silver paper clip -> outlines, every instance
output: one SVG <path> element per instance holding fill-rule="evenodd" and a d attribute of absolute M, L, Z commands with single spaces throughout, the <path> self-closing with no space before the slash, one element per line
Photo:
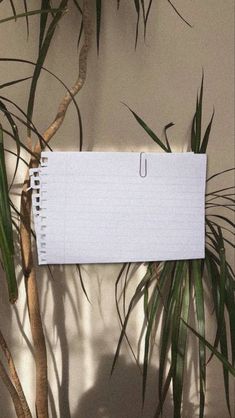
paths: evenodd
<path fill-rule="evenodd" d="M 141 152 L 140 155 L 139 173 L 140 177 L 142 177 L 143 178 L 147 176 L 147 160 L 146 156 L 144 152 Z"/>

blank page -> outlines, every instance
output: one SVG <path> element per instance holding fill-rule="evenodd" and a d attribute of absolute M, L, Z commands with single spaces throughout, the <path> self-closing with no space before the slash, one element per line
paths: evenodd
<path fill-rule="evenodd" d="M 155 261 L 204 258 L 205 242 L 205 197 L 206 155 L 202 154 L 184 153 L 176 154 L 120 152 L 42 152 L 41 167 L 30 171 L 32 188 L 36 190 L 33 194 L 33 208 L 37 241 L 39 264 L 97 263 Z"/>

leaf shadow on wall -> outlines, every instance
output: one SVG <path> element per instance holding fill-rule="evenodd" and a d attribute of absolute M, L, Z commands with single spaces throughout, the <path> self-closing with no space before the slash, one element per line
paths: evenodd
<path fill-rule="evenodd" d="M 48 350 L 48 358 L 51 363 L 57 390 L 57 397 L 51 387 L 50 392 L 50 404 L 52 417 L 83 418 L 153 418 L 158 401 L 158 371 L 156 367 L 149 365 L 148 374 L 148 381 L 145 404 L 142 409 L 142 376 L 135 362 L 123 356 L 119 357 L 116 367 L 112 376 L 110 374 L 114 355 L 111 351 L 113 347 L 108 348 L 106 337 L 111 330 L 106 326 L 97 339 L 92 337 L 92 343 L 94 358 L 90 368 L 96 368 L 93 386 L 86 392 L 82 394 L 83 378 L 85 379 L 86 369 L 81 366 L 81 361 L 83 354 L 80 325 L 80 321 L 84 319 L 80 312 L 81 306 L 81 298 L 85 298 L 84 294 L 80 295 L 81 290 L 79 280 L 72 274 L 72 268 L 68 267 L 66 281 L 64 266 L 53 266 L 51 270 L 53 275 L 48 274 L 44 282 L 45 290 L 42 309 L 43 317 L 43 323 L 47 323 L 48 317 L 45 313 L 49 308 L 51 323 L 47 325 L 45 332 Z M 71 357 L 73 344 L 67 330 L 68 323 L 72 326 L 72 322 L 76 325 L 78 341 L 76 344 L 77 368 L 70 368 L 73 361 Z M 184 390 L 184 400 L 183 417 L 194 417 L 195 407 L 190 401 L 189 389 L 191 384 L 186 384 L 186 390 Z M 173 411 L 171 389 L 164 407 L 164 417 L 172 416 Z M 66 313 L 69 306 L 73 313 L 73 318 L 66 322 Z M 48 294 L 50 287 L 53 297 L 53 303 L 49 303 Z M 55 352 L 55 343 L 60 353 L 58 364 L 58 356 Z M 188 368 L 192 370 L 194 363 L 192 357 Z M 88 310 L 94 310 L 94 305 L 88 305 Z M 57 340 L 52 343 L 54 339 L 50 331 L 55 334 Z M 96 293 L 96 303 L 100 304 Z M 79 368 L 78 376 L 76 384 L 76 374 Z M 58 407 L 59 415 L 55 412 Z M 58 404 L 56 409 L 57 399 Z"/>
<path fill-rule="evenodd" d="M 71 277 L 65 280 L 65 266 L 50 266 L 50 270 L 49 270 L 44 284 L 46 285 L 43 301 L 44 301 L 42 309 L 43 323 L 45 323 L 48 319 L 46 313 L 49 309 L 51 316 L 51 324 L 47 324 L 47 329 L 44 328 L 48 354 L 48 362 L 51 362 L 55 381 L 58 393 L 58 405 L 59 413 L 61 417 L 71 418 L 70 404 L 69 399 L 69 383 L 70 379 L 69 364 L 69 358 L 70 354 L 68 337 L 66 327 L 66 302 L 68 302 L 73 313 L 74 322 L 76 325 L 78 336 L 79 334 L 79 323 L 78 319 L 79 315 L 79 304 L 75 302 L 78 297 L 75 290 L 72 297 L 70 286 L 71 286 Z M 56 410 L 56 402 L 53 391 L 51 386 L 49 384 L 49 398 L 52 417 L 57 417 Z M 58 352 L 56 356 L 55 349 L 59 345 L 60 360 L 58 363 Z M 48 294 L 51 292 L 53 303 L 48 298 Z M 69 271 L 71 274 L 71 269 Z"/>

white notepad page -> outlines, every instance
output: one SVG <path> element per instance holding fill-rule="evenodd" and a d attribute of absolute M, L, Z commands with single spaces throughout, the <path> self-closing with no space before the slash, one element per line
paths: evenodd
<path fill-rule="evenodd" d="M 97 263 L 154 261 L 204 258 L 205 240 L 205 199 L 206 155 L 202 154 L 184 153 L 176 154 L 121 152 L 43 152 L 40 169 L 31 170 L 31 184 L 34 190 L 33 197 L 33 208 L 37 241 L 39 264 Z"/>

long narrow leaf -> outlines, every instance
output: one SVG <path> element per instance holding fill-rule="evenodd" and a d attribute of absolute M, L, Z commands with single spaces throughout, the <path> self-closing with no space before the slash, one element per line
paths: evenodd
<path fill-rule="evenodd" d="M 162 270 L 159 277 L 157 285 L 154 290 L 153 298 L 151 302 L 151 306 L 152 307 L 148 308 L 149 313 L 148 317 L 146 334 L 145 339 L 144 363 L 143 366 L 143 375 L 142 396 L 144 402 L 146 390 L 147 378 L 149 358 L 149 351 L 150 339 L 153 328 L 154 323 L 156 319 L 157 313 L 159 307 L 159 303 L 161 299 L 161 294 L 163 287 L 167 282 L 167 280 L 172 271 L 173 266 L 173 262 L 165 262 Z"/>
<path fill-rule="evenodd" d="M 197 103 L 195 117 L 195 131 L 196 139 L 194 152 L 198 153 L 200 149 L 201 140 L 202 122 L 202 111 L 203 93 L 204 77 L 202 76 L 201 86 L 200 91 L 199 98 L 198 96 Z"/>
<path fill-rule="evenodd" d="M 43 42 L 39 51 L 38 57 L 31 83 L 27 109 L 27 119 L 32 120 L 37 83 L 45 60 L 56 28 L 58 23 L 66 10 L 66 5 L 67 7 L 68 0 L 61 0 L 59 7 L 56 12 L 49 26 Z M 53 9 L 49 9 L 47 12 L 48 13 L 54 10 Z M 30 129 L 28 129 L 28 133 L 30 136 Z"/>
<path fill-rule="evenodd" d="M 46 142 L 43 137 L 38 131 L 35 127 L 35 125 L 31 122 L 30 121 L 28 122 L 19 117 L 18 115 L 12 112 L 11 112 L 7 109 L 5 109 L 5 114 L 8 115 L 9 118 L 11 118 L 14 124 L 12 127 L 13 131 L 17 133 L 18 134 L 18 129 L 15 124 L 14 120 L 12 119 L 13 117 L 20 122 L 25 126 L 36 134 L 42 146 L 42 147 L 46 147 L 51 151 L 52 151 L 51 147 Z M 17 138 L 16 139 L 14 134 L 13 136 L 14 137 L 17 144 L 18 145 L 20 145 L 20 140 L 18 135 Z M 21 111 L 26 118 L 27 120 L 27 116 L 21 109 Z M 4 100 L 8 101 L 12 103 L 9 99 L 4 98 Z M 19 108 L 15 103 L 15 105 L 19 110 Z M 1 103 L 0 105 L 0 111 L 1 109 Z M 19 146 L 19 150 L 20 152 L 20 148 Z"/>
<path fill-rule="evenodd" d="M 12 16 L 5 18 L 0 20 L 0 24 L 3 23 L 13 20 L 15 20 L 15 17 L 18 19 L 19 18 L 23 18 L 27 16 L 31 16 L 43 14 L 46 14 L 52 11 L 56 12 L 61 11 L 67 11 L 63 8 L 59 8 L 61 7 L 57 8 L 45 10 L 38 9 L 38 10 L 29 11 L 26 13 L 17 14 L 16 16 Z"/>
<path fill-rule="evenodd" d="M 222 220 L 226 223 L 227 223 L 234 228 L 235 228 L 235 223 L 231 221 L 231 220 L 224 216 L 215 214 L 207 214 L 207 217 L 215 217 Z"/>
<path fill-rule="evenodd" d="M 0 202 L 0 245 L 4 269 L 5 269 L 8 288 L 9 298 L 10 302 L 14 303 L 18 296 L 18 292 L 16 278 L 15 274 L 14 259 L 14 251 L 13 236 L 11 216 L 10 206 L 8 192 L 8 187 L 6 169 L 4 152 L 3 139 L 3 133 L 0 125 L 0 193 L 1 197 Z"/>
<path fill-rule="evenodd" d="M 164 312 L 162 327 L 162 331 L 160 351 L 159 366 L 159 409 L 162 414 L 163 402 L 164 374 L 165 372 L 167 355 L 169 347 L 172 337 L 171 329 L 174 316 L 175 308 L 178 299 L 180 294 L 182 280 L 182 276 L 185 268 L 185 261 L 177 261 L 175 264 L 175 268 L 173 273 L 170 287 L 167 300 L 166 308 Z M 173 370 L 172 374 L 174 374 L 174 359 L 173 357 L 171 365 Z"/>
<path fill-rule="evenodd" d="M 146 36 L 146 30 L 149 17 L 153 1 L 154 0 L 149 0 L 149 2 L 146 13 L 145 18 L 145 38 Z"/>
<path fill-rule="evenodd" d="M 201 343 L 209 349 L 221 362 L 231 375 L 235 377 L 235 369 L 231 363 L 229 363 L 227 359 L 217 350 L 201 335 L 184 321 L 183 321 L 188 328 L 197 336 Z"/>
<path fill-rule="evenodd" d="M 62 80 L 52 72 L 46 68 L 42 66 L 42 70 L 48 73 L 60 83 L 71 97 L 71 99 L 75 107 L 78 119 L 80 131 L 79 136 L 79 147 L 80 151 L 82 150 L 83 140 L 83 136 L 82 121 L 80 112 L 79 108 L 75 99 L 71 93 L 70 90 Z M 29 60 L 20 59 L 12 58 L 1 58 L 0 56 L 0 62 L 8 62 L 23 63 L 33 65 L 35 68 L 37 64 Z M 39 139 L 43 142 L 43 138 L 42 137 L 36 129 L 32 121 L 32 120 L 27 119 L 27 115 L 17 106 L 15 102 L 8 100 L 10 99 L 4 98 L 2 96 L 2 99 L 6 100 L 16 106 L 18 110 L 20 110 L 21 114 L 22 112 L 30 124 L 34 127 L 34 131 L 37 135 Z M 26 149 L 26 148 L 23 143 L 19 144 Z M 37 155 L 36 158 L 37 160 Z"/>
<path fill-rule="evenodd" d="M 26 24 L 27 36 L 28 38 L 29 36 L 29 18 L 28 13 L 27 0 L 23 0 L 24 8 L 26 17 L 25 15 Z"/>
<path fill-rule="evenodd" d="M 136 49 L 138 41 L 139 28 L 140 14 L 140 0 L 134 0 L 135 7 L 136 9 L 137 17 L 136 28 L 135 45 L 135 49 Z"/>
<path fill-rule="evenodd" d="M 196 313 L 198 330 L 201 336 L 205 338 L 205 323 L 204 300 L 204 294 L 202 281 L 201 264 L 201 260 L 192 260 L 192 276 L 195 292 Z M 205 352 L 205 345 L 201 339 L 199 342 L 199 370 L 200 392 L 200 407 L 199 418 L 204 418 L 205 394 L 206 367 Z"/>
<path fill-rule="evenodd" d="M 186 355 L 187 333 L 187 328 L 183 322 L 179 321 L 179 326 L 177 323 L 178 334 L 174 341 L 173 348 L 176 352 L 176 358 L 174 370 L 173 375 L 173 388 L 174 410 L 174 418 L 181 418 L 181 409 L 183 388 L 184 376 L 184 372 Z M 181 317 L 188 323 L 189 311 L 190 283 L 190 280 L 188 268 L 185 274 L 185 279 L 184 288 L 182 292 L 182 304 L 179 303 L 179 310 L 177 310 L 177 321 Z M 173 332 L 177 330 L 173 325 Z"/>
<path fill-rule="evenodd" d="M 15 6 L 13 0 L 10 0 L 10 4 L 12 9 L 14 21 L 15 19 L 16 21 L 17 17 Z"/>
<path fill-rule="evenodd" d="M 81 6 L 80 6 L 78 1 L 77 0 L 73 0 L 74 3 L 80 14 L 82 15 L 83 13 Z"/>
<path fill-rule="evenodd" d="M 156 135 L 146 124 L 131 108 L 124 103 L 123 103 L 130 111 L 133 115 L 137 121 L 140 125 L 151 138 L 166 152 L 170 152 L 169 151 L 168 147 L 164 145 L 164 144 Z"/>
<path fill-rule="evenodd" d="M 102 0 L 96 0 L 96 35 L 97 51 L 99 55 L 100 42 L 100 38 L 101 22 L 102 3 Z"/>
<path fill-rule="evenodd" d="M 0 100 L 0 111 L 2 111 L 5 115 L 11 127 L 13 135 L 15 140 L 17 152 L 17 156 L 15 169 L 13 175 L 12 184 L 13 184 L 17 171 L 19 162 L 20 152 L 20 140 L 17 126 L 11 114 L 8 110 L 4 103 Z"/>
<path fill-rule="evenodd" d="M 192 25 L 182 16 L 174 5 L 171 0 L 167 0 L 168 2 L 174 10 L 176 13 L 184 23 L 186 23 L 191 29 L 192 27 Z"/>
<path fill-rule="evenodd" d="M 207 148 L 209 140 L 211 129 L 213 121 L 214 115 L 215 112 L 213 111 L 211 119 L 208 125 L 205 133 L 202 142 L 199 152 L 202 153 L 206 153 Z"/>
<path fill-rule="evenodd" d="M 40 17 L 40 25 L 39 42 L 39 50 L 40 50 L 42 45 L 46 28 L 48 16 L 48 13 L 42 13 Z M 50 4 L 50 0 L 41 0 L 41 10 L 50 10 L 51 8 Z"/>
<path fill-rule="evenodd" d="M 14 257 L 9 247 L 9 237 L 6 235 L 2 221 L 2 219 L 0 219 L 0 245 L 2 257 L 3 265 L 5 271 L 8 288 L 9 301 L 14 304 L 18 297 L 18 291 L 16 278 L 15 274 Z"/>
<path fill-rule="evenodd" d="M 6 168 L 4 151 L 3 136 L 3 130 L 0 124 L 0 189 L 1 193 L 0 206 L 0 215 L 2 222 L 3 227 L 5 232 L 10 250 L 13 255 L 14 249 L 12 232 L 11 219 L 11 215 L 9 203 L 8 186 Z"/>
<path fill-rule="evenodd" d="M 164 127 L 164 130 L 165 138 L 168 150 L 168 152 L 172 152 L 168 138 L 167 132 L 169 128 L 170 128 L 175 125 L 172 122 L 168 124 Z"/>
<path fill-rule="evenodd" d="M 234 171 L 235 169 L 235 167 L 231 167 L 233 168 L 226 169 L 224 170 L 214 174 L 207 179 L 207 182 L 211 180 L 216 177 L 228 172 Z"/>
<path fill-rule="evenodd" d="M 7 82 L 3 84 L 0 85 L 0 89 L 3 89 L 10 86 L 20 83 L 24 81 L 26 81 L 32 78 L 33 77 L 27 77 L 19 79 L 13 81 Z"/>
<path fill-rule="evenodd" d="M 117 346 L 115 353 L 111 371 L 111 375 L 113 373 L 120 351 L 123 340 L 126 334 L 126 330 L 129 319 L 132 311 L 138 302 L 141 297 L 143 293 L 143 290 L 147 281 L 149 280 L 149 271 L 147 270 L 146 274 L 138 285 L 133 296 L 130 301 L 126 316 L 122 326 L 121 332 Z"/>

